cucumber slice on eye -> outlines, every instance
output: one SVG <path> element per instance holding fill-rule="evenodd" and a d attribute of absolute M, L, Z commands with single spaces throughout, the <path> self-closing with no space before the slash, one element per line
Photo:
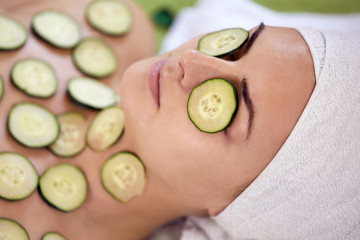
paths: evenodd
<path fill-rule="evenodd" d="M 66 238 L 64 236 L 57 232 L 49 232 L 45 233 L 42 237 L 41 240 L 66 240 Z"/>
<path fill-rule="evenodd" d="M 122 202 L 127 202 L 134 197 L 142 194 L 144 190 L 146 181 L 145 176 L 145 168 L 143 164 L 139 158 L 132 153 L 126 152 L 119 152 L 113 156 L 108 159 L 103 165 L 101 173 L 101 177 L 103 186 L 108 193 L 114 198 Z"/>
<path fill-rule="evenodd" d="M 14 19 L 2 14 L 0 14 L 0 50 L 13 50 L 19 48 L 23 46 L 27 40 L 28 36 L 28 32 L 26 28 L 21 23 Z"/>
<path fill-rule="evenodd" d="M 85 77 L 74 77 L 68 82 L 67 89 L 70 96 L 74 101 L 84 106 L 96 109 L 103 109 L 108 107 L 113 106 L 120 101 L 120 97 L 113 89 L 102 83 L 94 79 L 89 78 Z"/>
<path fill-rule="evenodd" d="M 14 85 L 25 93 L 31 96 L 36 97 L 43 98 L 47 98 L 55 94 L 57 87 L 57 78 L 53 69 L 50 65 L 43 61 L 39 59 L 31 58 L 27 58 L 16 62 L 11 71 L 11 78 Z"/>
<path fill-rule="evenodd" d="M 199 130 L 208 133 L 215 133 L 224 130 L 232 121 L 236 113 L 238 106 L 238 98 L 236 89 L 231 83 L 224 79 L 217 78 L 213 79 L 207 80 L 194 88 L 191 92 L 188 99 L 187 108 L 189 118 Z"/>
<path fill-rule="evenodd" d="M 91 37 L 82 40 L 77 46 L 74 50 L 72 56 L 75 64 L 79 70 L 88 75 L 92 77 L 100 78 L 109 76 L 113 74 L 117 69 L 118 64 L 117 62 L 117 58 L 113 49 L 103 40 L 99 38 L 95 37 Z"/>
<path fill-rule="evenodd" d="M 232 28 L 230 29 L 226 29 L 210 33 L 204 36 L 199 40 L 198 45 L 198 50 L 208 55 L 218 57 L 223 57 L 231 54 L 240 49 L 247 40 L 249 35 L 245 29 L 239 28 Z"/>
<path fill-rule="evenodd" d="M 30 239 L 28 234 L 24 227 L 14 220 L 6 218 L 0 218 L 0 239 L 11 240 L 9 239 L 24 240 L 28 240 Z"/>
<path fill-rule="evenodd" d="M 0 74 L 0 102 L 4 93 L 4 85 L 3 78 Z"/>
<path fill-rule="evenodd" d="M 78 44 L 82 37 L 82 34 L 80 25 L 75 18 L 64 12 L 59 11 L 55 10 L 46 10 L 36 14 L 33 18 L 31 24 L 34 31 L 39 37 L 55 47 L 66 49 L 71 49 L 77 44 Z"/>
<path fill-rule="evenodd" d="M 67 112 L 57 116 L 57 119 L 60 125 L 60 134 L 56 141 L 51 145 L 50 144 L 49 148 L 55 155 L 63 157 L 69 157 L 74 156 L 78 154 L 83 151 L 86 145 L 85 139 L 86 129 L 86 121 L 85 117 L 81 114 L 76 112 Z"/>
<path fill-rule="evenodd" d="M 19 200 L 24 199 L 31 195 L 34 191 L 38 185 L 38 175 L 34 167 L 30 161 L 24 156 L 16 153 L 8 152 L 0 152 L 0 197 L 9 200 Z"/>
<path fill-rule="evenodd" d="M 86 9 L 86 17 L 91 26 L 103 33 L 109 35 L 118 36 L 124 34 L 129 31 L 133 20 L 132 15 L 129 8 L 122 2 L 118 0 L 95 0 L 88 5 Z"/>
<path fill-rule="evenodd" d="M 16 103 L 11 109 L 8 118 L 8 128 L 11 135 L 19 142 L 25 146 L 32 148 L 38 148 L 48 146 L 54 142 L 57 138 L 59 133 L 59 125 L 57 120 L 53 113 L 52 113 L 47 109 L 35 103 L 29 102 Z"/>
<path fill-rule="evenodd" d="M 40 178 L 39 187 L 40 185 L 40 191 L 44 199 L 50 204 L 60 210 L 67 212 L 72 211 L 78 208 L 83 204 L 86 199 L 88 186 L 86 178 L 83 172 L 77 167 L 73 165 L 69 164 L 63 163 L 48 168 L 43 174 Z"/>
<path fill-rule="evenodd" d="M 115 143 L 120 137 L 124 130 L 124 113 L 122 107 L 115 106 L 105 109 L 98 113 L 92 121 L 88 129 L 86 137 L 86 142 L 90 148 L 96 151 L 104 151 Z"/>

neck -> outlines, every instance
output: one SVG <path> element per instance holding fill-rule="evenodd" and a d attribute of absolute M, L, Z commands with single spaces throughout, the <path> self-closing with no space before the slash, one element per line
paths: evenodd
<path fill-rule="evenodd" d="M 128 240 L 135 240 L 144 239 L 161 226 L 173 220 L 187 215 L 202 214 L 200 211 L 198 212 L 193 209 L 187 208 L 177 196 L 163 186 L 156 183 L 150 179 L 148 179 L 147 185 L 144 193 L 140 196 L 134 198 L 125 204 L 117 203 L 117 210 L 112 212 L 112 220 L 109 222 L 109 214 L 104 215 L 100 221 L 103 221 L 112 224 L 111 228 L 116 229 L 116 233 L 121 234 L 121 239 Z"/>

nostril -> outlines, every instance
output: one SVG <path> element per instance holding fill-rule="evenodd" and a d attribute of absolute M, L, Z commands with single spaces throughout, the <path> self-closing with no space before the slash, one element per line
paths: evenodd
<path fill-rule="evenodd" d="M 179 81 L 182 81 L 183 78 L 184 80 L 185 74 L 184 68 L 181 62 L 178 63 L 180 71 L 180 76 Z"/>

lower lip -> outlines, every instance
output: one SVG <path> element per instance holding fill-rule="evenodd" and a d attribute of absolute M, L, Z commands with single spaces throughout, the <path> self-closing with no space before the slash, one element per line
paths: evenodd
<path fill-rule="evenodd" d="M 147 79 L 150 91 L 154 100 L 158 107 L 159 105 L 160 107 L 160 73 L 163 66 L 166 60 L 164 59 L 162 60 L 157 62 L 152 65 L 149 70 L 148 73 Z"/>

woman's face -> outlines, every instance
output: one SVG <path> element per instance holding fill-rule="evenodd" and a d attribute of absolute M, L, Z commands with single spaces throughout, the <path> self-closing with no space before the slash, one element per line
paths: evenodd
<path fill-rule="evenodd" d="M 228 204 L 249 184 L 254 180 L 274 157 L 289 135 L 301 114 L 315 86 L 315 77 L 312 59 L 307 44 L 297 30 L 292 29 L 266 26 L 253 28 L 249 32 L 248 48 L 244 54 L 233 61 L 204 55 L 196 49 L 199 37 L 195 38 L 179 48 L 166 54 L 138 62 L 131 66 L 124 75 L 121 86 L 122 103 L 126 118 L 126 128 L 124 137 L 130 149 L 140 156 L 145 163 L 150 181 L 156 181 L 167 187 L 169 195 L 192 204 L 200 204 L 212 214 L 216 214 Z M 231 125 L 223 131 L 214 134 L 210 134 L 199 131 L 189 118 L 187 112 L 187 100 L 192 89 L 203 81 L 213 78 L 224 78 L 232 83 L 238 91 L 239 109 Z M 257 35 L 256 39 L 251 39 L 253 35 Z"/>

